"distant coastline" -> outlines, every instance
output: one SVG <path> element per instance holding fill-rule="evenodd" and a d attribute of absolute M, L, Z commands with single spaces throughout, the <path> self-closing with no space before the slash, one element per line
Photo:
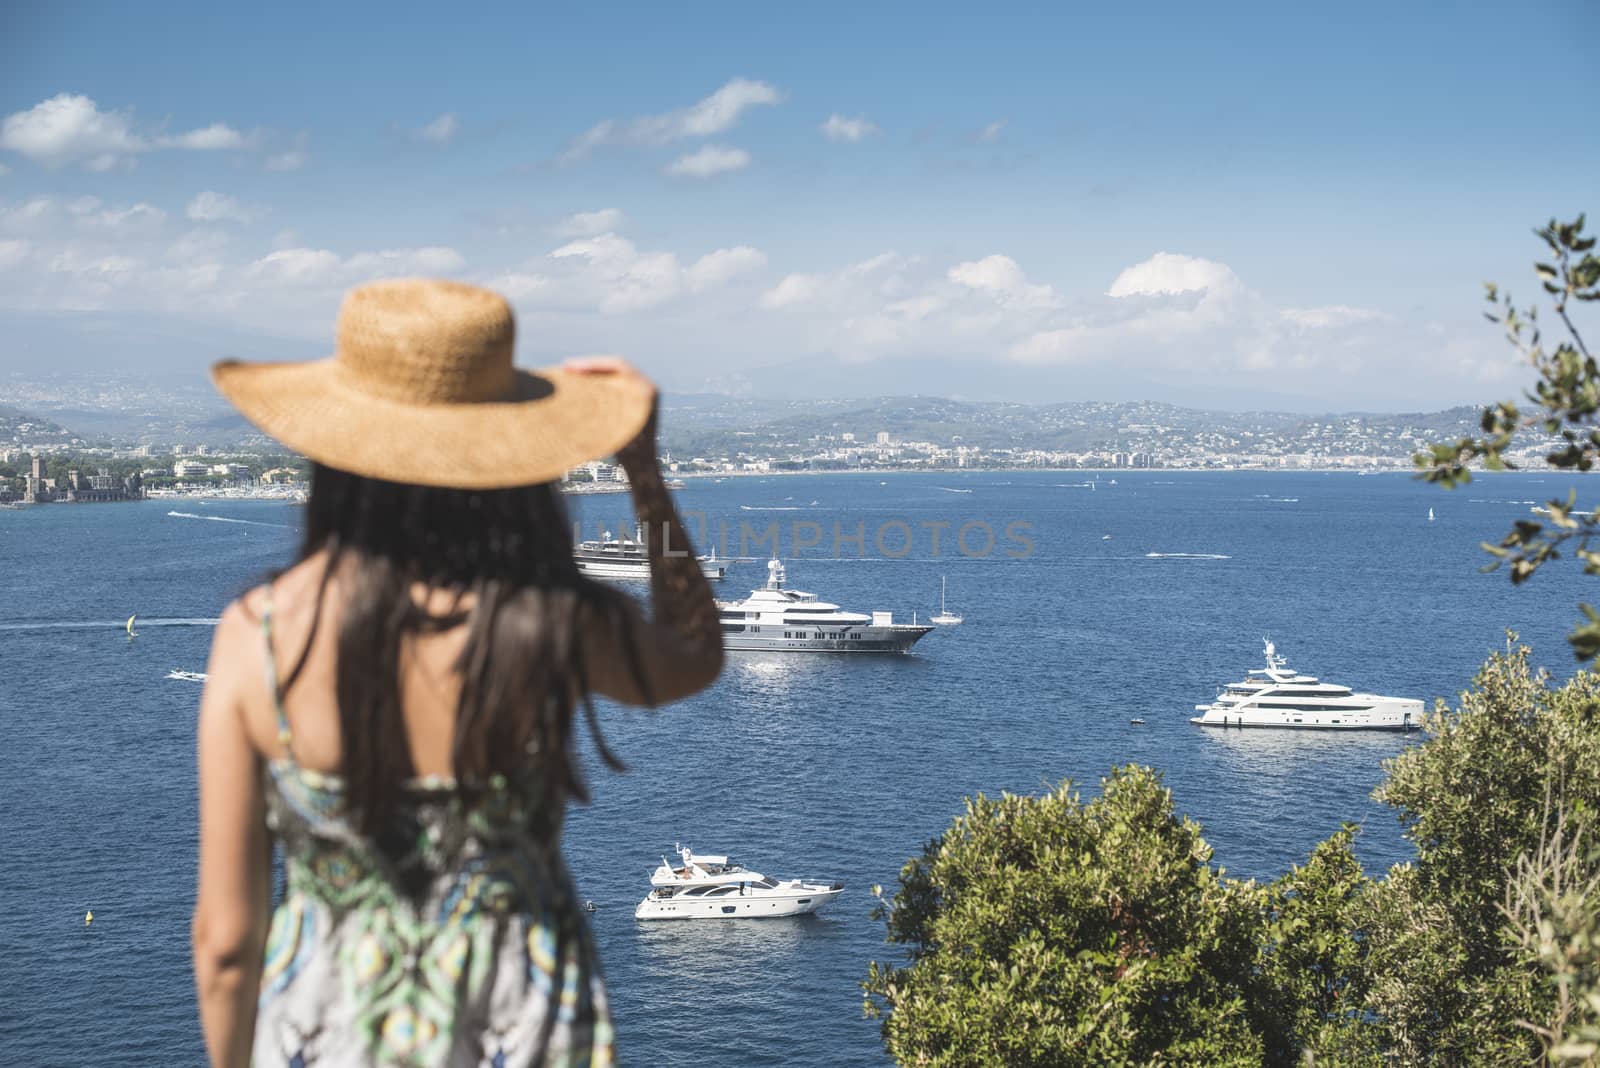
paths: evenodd
<path fill-rule="evenodd" d="M 1247 472 L 1292 474 L 1301 473 L 1341 473 L 1355 475 L 1388 474 L 1416 474 L 1413 468 L 1400 466 L 1363 469 L 1343 466 L 1271 467 L 1243 465 L 1210 467 L 1043 467 L 1030 465 L 1014 467 L 910 467 L 875 469 L 826 469 L 747 471 L 672 472 L 673 477 L 689 480 L 807 476 L 879 476 L 914 474 L 1010 474 L 1034 472 L 1056 474 L 1109 474 L 1113 476 L 1133 474 L 1203 474 L 1227 472 Z M 1531 473 L 1520 469 L 1508 474 Z"/>
<path fill-rule="evenodd" d="M 275 500 L 293 503 L 304 503 L 307 498 L 308 486 L 303 483 L 260 486 L 243 486 L 188 489 L 161 488 L 146 491 L 146 499 L 157 500 L 185 499 L 190 500 Z"/>

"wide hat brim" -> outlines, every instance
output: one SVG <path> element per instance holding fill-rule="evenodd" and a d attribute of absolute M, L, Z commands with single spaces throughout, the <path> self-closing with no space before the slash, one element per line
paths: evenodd
<path fill-rule="evenodd" d="M 507 399 L 472 403 L 408 403 L 376 396 L 349 385 L 335 358 L 301 363 L 247 363 L 223 360 L 212 367 L 212 379 L 219 390 L 254 425 L 290 449 L 320 463 L 366 477 L 419 485 L 474 489 L 503 488 L 552 481 L 578 465 L 613 454 L 642 430 L 651 412 L 652 389 L 638 378 L 607 374 L 579 374 L 556 369 L 516 370 L 514 388 Z"/>

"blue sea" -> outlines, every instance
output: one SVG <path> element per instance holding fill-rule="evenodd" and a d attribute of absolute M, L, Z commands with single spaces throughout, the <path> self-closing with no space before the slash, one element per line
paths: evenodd
<path fill-rule="evenodd" d="M 1198 820 L 1230 874 L 1267 879 L 1283 871 L 1345 820 L 1361 821 L 1363 862 L 1376 871 L 1410 856 L 1393 814 L 1369 799 L 1385 761 L 1418 737 L 1205 731 L 1186 722 L 1191 708 L 1260 663 L 1266 635 L 1297 669 L 1373 692 L 1451 701 L 1512 627 L 1559 676 L 1574 666 L 1564 638 L 1586 589 L 1569 560 L 1515 590 L 1478 547 L 1568 483 L 1535 475 L 1486 476 L 1450 493 L 1397 474 L 1147 471 L 852 475 L 694 480 L 678 499 L 724 554 L 770 554 L 774 526 L 791 585 L 857 610 L 892 609 L 900 620 L 937 611 L 941 576 L 964 624 L 932 633 L 907 657 L 734 654 L 713 690 L 657 713 L 602 707 L 608 738 L 632 770 L 593 773 L 594 804 L 570 813 L 564 846 L 596 933 L 615 1006 L 622 1064 L 679 1063 L 712 1051 L 718 1063 L 881 1065 L 888 1063 L 858 987 L 870 961 L 894 959 L 870 898 L 977 793 L 1038 792 L 1069 778 L 1091 793 L 1110 766 L 1133 761 L 1162 769 L 1180 810 Z M 295 506 L 265 502 L 151 502 L 0 510 L 0 1064 L 29 1066 L 203 1064 L 187 949 L 195 854 L 194 722 L 199 685 L 165 678 L 170 669 L 203 670 L 214 619 L 229 600 L 293 554 L 301 518 Z M 631 916 L 653 866 L 678 843 L 733 856 L 767 875 L 844 879 L 849 890 L 821 915 L 785 920 L 639 924 Z M 626 496 L 590 496 L 573 501 L 585 535 L 626 523 Z M 760 561 L 735 565 L 718 596 L 739 596 L 766 578 Z M 122 625 L 136 611 L 136 639 Z"/>

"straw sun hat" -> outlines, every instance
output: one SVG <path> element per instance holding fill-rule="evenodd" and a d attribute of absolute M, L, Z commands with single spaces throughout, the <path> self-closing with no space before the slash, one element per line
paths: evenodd
<path fill-rule="evenodd" d="M 443 487 L 489 489 L 551 481 L 578 464 L 611 454 L 639 433 L 650 412 L 650 390 L 634 378 L 546 369 L 529 371 L 513 368 L 514 319 L 508 303 L 496 293 L 456 282 L 412 279 L 380 281 L 359 287 L 347 294 L 338 318 L 336 352 L 328 359 L 297 363 L 218 362 L 211 370 L 214 383 L 248 420 L 286 446 L 328 466 L 381 480 Z"/>

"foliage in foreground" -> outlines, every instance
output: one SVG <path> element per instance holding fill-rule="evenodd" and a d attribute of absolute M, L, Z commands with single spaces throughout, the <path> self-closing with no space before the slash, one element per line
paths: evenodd
<path fill-rule="evenodd" d="M 890 941 L 906 947 L 901 965 L 872 964 L 865 988 L 891 1056 L 907 1065 L 1256 1065 L 1331 1064 L 1595 1064 L 1600 1020 L 1600 857 L 1600 677 L 1584 671 L 1559 688 L 1530 670 L 1525 647 L 1491 657 L 1455 711 L 1442 706 L 1429 715 L 1430 740 L 1390 761 L 1378 797 L 1395 808 L 1418 857 L 1375 881 L 1363 873 L 1351 850 L 1355 828 L 1348 825 L 1313 850 L 1306 863 L 1267 885 L 1227 878 L 1195 824 L 1178 815 L 1157 773 L 1137 766 L 1116 769 L 1087 803 L 1067 784 L 1042 797 L 973 798 L 947 831 L 904 867 L 897 892 L 880 906 Z"/>
<path fill-rule="evenodd" d="M 1585 219 L 1581 214 L 1572 222 L 1551 221 L 1534 232 L 1546 247 L 1546 260 L 1533 267 L 1559 328 L 1553 346 L 1543 332 L 1536 304 L 1521 308 L 1494 283 L 1486 283 L 1487 318 L 1503 327 L 1507 340 L 1535 371 L 1538 380 L 1524 396 L 1532 410 L 1524 412 L 1516 401 L 1503 401 L 1485 408 L 1480 422 L 1484 437 L 1437 444 L 1414 459 L 1424 478 L 1451 488 L 1471 482 L 1470 464 L 1480 464 L 1494 472 L 1516 467 L 1507 454 L 1523 431 L 1540 431 L 1557 443 L 1544 461 L 1553 468 L 1587 473 L 1600 465 L 1600 371 L 1573 318 L 1579 308 L 1600 300 L 1600 257 L 1595 256 L 1596 237 L 1584 235 Z M 1484 549 L 1496 558 L 1490 569 L 1508 563 L 1512 583 L 1523 583 L 1545 564 L 1556 559 L 1570 542 L 1587 575 L 1600 575 L 1600 550 L 1591 547 L 1600 530 L 1600 509 L 1579 510 L 1575 492 L 1546 502 L 1540 519 L 1520 519 L 1498 544 L 1484 544 Z M 1587 604 L 1579 604 L 1586 619 L 1568 636 L 1576 656 L 1586 663 L 1600 655 L 1600 611 Z"/>
<path fill-rule="evenodd" d="M 1246 1017 L 1249 1002 L 1232 977 L 1249 972 L 1256 916 L 1246 889 L 1225 880 L 1210 865 L 1210 852 L 1196 825 L 1173 814 L 1170 795 L 1147 768 L 1114 771 L 1100 797 L 1084 805 L 1067 785 L 1042 798 L 973 798 L 948 831 L 906 867 L 889 919 L 890 939 L 912 946 L 913 967 L 893 971 L 873 964 L 868 986 L 892 1011 L 884 1025 L 891 1052 L 903 1063 L 1028 1065 L 1176 1060 L 1248 1064 L 1260 1059 L 1263 1042 Z"/>

